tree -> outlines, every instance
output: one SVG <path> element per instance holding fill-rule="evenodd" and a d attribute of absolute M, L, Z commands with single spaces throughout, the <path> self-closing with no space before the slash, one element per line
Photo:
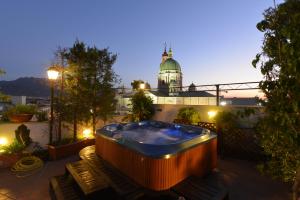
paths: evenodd
<path fill-rule="evenodd" d="M 89 109 L 86 98 L 84 98 L 86 89 L 84 87 L 85 69 L 85 65 L 87 61 L 85 44 L 78 41 L 76 41 L 73 46 L 66 51 L 65 56 L 67 60 L 68 66 L 65 70 L 69 73 L 65 73 L 65 87 L 64 110 L 63 108 L 64 114 L 64 120 L 68 121 L 73 123 L 73 139 L 76 140 L 77 136 L 78 122 L 88 122 L 90 114 L 89 113 Z"/>
<path fill-rule="evenodd" d="M 144 90 L 139 90 L 132 96 L 131 100 L 132 106 L 132 121 L 136 121 L 149 120 L 154 114 L 153 99 L 152 101 L 151 97 L 147 97 L 143 91 Z"/>
<path fill-rule="evenodd" d="M 145 88 L 143 89 L 151 89 L 150 84 L 147 82 L 142 81 L 144 80 L 133 80 L 131 83 L 131 85 L 133 90 L 136 90 L 140 89 L 140 85 L 143 84 L 145 84 Z"/>
<path fill-rule="evenodd" d="M 54 107 L 56 114 L 57 112 L 58 120 L 58 136 L 57 140 L 60 141 L 61 141 L 62 135 L 62 122 L 64 117 L 63 113 L 64 91 L 64 87 L 65 67 L 67 63 L 66 56 L 67 49 L 59 47 L 56 51 L 55 54 L 55 65 L 60 72 L 60 77 L 58 91 L 58 96 L 56 99 L 55 107 Z"/>
<path fill-rule="evenodd" d="M 96 127 L 97 119 L 102 119 L 105 123 L 114 113 L 116 108 L 115 91 L 113 88 L 114 84 L 118 82 L 118 77 L 114 72 L 112 67 L 116 60 L 117 56 L 109 52 L 107 48 L 100 50 L 95 47 L 87 47 L 87 60 L 86 71 L 85 88 L 87 88 L 87 98 L 89 101 L 89 105 L 91 109 L 92 117 L 93 132 L 96 132 Z"/>
<path fill-rule="evenodd" d="M 115 92 L 113 88 L 114 84 L 118 82 L 118 79 L 112 67 L 116 60 L 116 55 L 109 52 L 107 48 L 100 50 L 95 47 L 88 47 L 82 42 L 76 41 L 72 47 L 66 50 L 64 57 L 67 61 L 68 65 L 66 71 L 64 81 L 65 88 L 64 89 L 64 98 L 62 99 L 64 107 L 62 110 L 65 121 L 73 121 L 73 136 L 75 140 L 77 137 L 77 124 L 83 122 L 88 123 L 92 120 L 93 132 L 95 132 L 98 119 L 105 121 L 114 113 L 116 105 L 115 96 Z"/>
<path fill-rule="evenodd" d="M 259 125 L 261 134 L 261 143 L 265 152 L 270 158 L 264 168 L 275 177 L 279 177 L 286 181 L 293 181 L 296 175 L 296 169 L 300 167 L 300 67 L 300 11 L 300 0 L 288 0 L 274 8 L 267 9 L 264 13 L 264 19 L 256 25 L 258 30 L 264 33 L 264 39 L 261 53 L 257 54 L 256 58 L 253 62 L 253 67 L 260 67 L 261 72 L 264 76 L 264 80 L 260 82 L 260 87 L 265 94 L 267 101 L 265 105 L 265 109 L 266 115 Z"/>

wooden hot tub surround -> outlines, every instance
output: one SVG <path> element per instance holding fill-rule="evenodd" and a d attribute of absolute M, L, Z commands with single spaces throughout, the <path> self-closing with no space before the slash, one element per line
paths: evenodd
<path fill-rule="evenodd" d="M 202 176 L 208 173 L 213 169 L 216 168 L 217 162 L 217 137 L 213 134 L 198 144 L 194 144 L 188 148 L 184 148 L 176 153 L 172 154 L 167 154 L 159 156 L 153 156 L 145 155 L 142 153 L 117 142 L 113 139 L 97 133 L 96 138 L 96 153 L 134 181 L 143 186 L 149 189 L 159 191 L 168 189 L 191 175 Z"/>

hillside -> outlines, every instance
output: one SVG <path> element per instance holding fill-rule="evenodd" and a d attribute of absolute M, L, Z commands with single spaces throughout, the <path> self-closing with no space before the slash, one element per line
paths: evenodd
<path fill-rule="evenodd" d="M 14 96 L 22 96 L 41 97 L 48 97 L 50 94 L 50 89 L 49 87 L 48 80 L 44 78 L 24 77 L 11 81 L 0 81 L 0 91 L 6 94 Z"/>

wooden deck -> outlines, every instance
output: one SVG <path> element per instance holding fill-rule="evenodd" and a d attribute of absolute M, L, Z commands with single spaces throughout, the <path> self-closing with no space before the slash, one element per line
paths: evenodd
<path fill-rule="evenodd" d="M 72 163 L 68 163 L 66 166 L 66 172 L 70 174 L 76 182 L 85 196 L 87 196 L 101 190 L 106 190 L 110 187 L 108 183 L 102 175 L 98 173 L 95 173 L 90 167 L 84 160 L 83 160 L 76 162 Z"/>
<path fill-rule="evenodd" d="M 62 200 L 75 199 L 108 199 L 145 200 L 151 199 L 174 200 L 183 197 L 187 200 L 228 200 L 228 192 L 220 182 L 217 176 L 213 174 L 205 178 L 200 178 L 193 176 L 186 179 L 168 190 L 158 192 L 146 189 L 131 180 L 122 174 L 108 163 L 95 154 L 95 146 L 90 146 L 80 151 L 79 155 L 82 160 L 72 163 L 66 165 L 66 173 L 65 175 L 53 177 L 50 181 L 50 192 L 52 195 L 52 199 Z M 123 160 L 127 158 L 119 158 Z"/>
<path fill-rule="evenodd" d="M 68 177 L 64 175 L 60 175 L 62 176 L 56 176 L 51 178 L 50 181 L 50 194 L 52 199 L 61 200 L 67 200 L 65 199 L 72 200 L 79 200 L 81 199 L 79 195 L 78 195 L 76 191 L 72 186 L 72 185 L 68 179 Z"/>

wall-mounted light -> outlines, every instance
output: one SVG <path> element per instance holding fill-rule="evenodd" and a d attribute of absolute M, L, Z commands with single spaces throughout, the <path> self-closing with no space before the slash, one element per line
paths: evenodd
<path fill-rule="evenodd" d="M 210 111 L 207 113 L 209 118 L 211 119 L 215 117 L 217 113 L 216 111 Z"/>
<path fill-rule="evenodd" d="M 222 106 L 226 106 L 227 104 L 227 102 L 225 101 L 221 101 L 220 104 Z"/>

